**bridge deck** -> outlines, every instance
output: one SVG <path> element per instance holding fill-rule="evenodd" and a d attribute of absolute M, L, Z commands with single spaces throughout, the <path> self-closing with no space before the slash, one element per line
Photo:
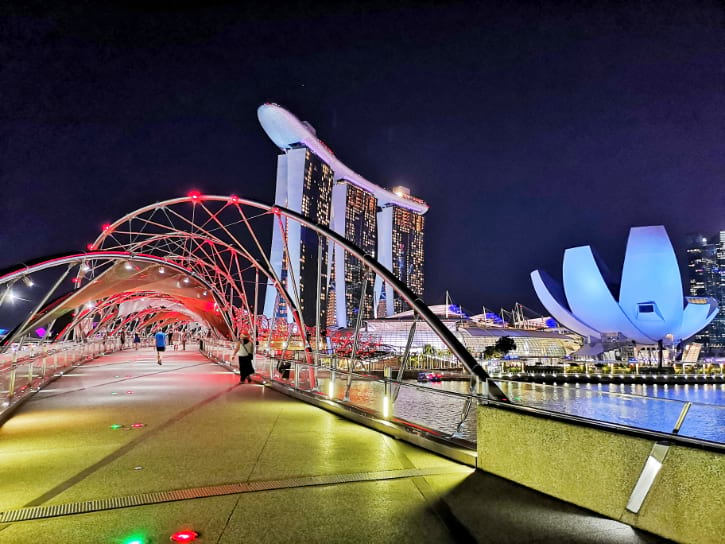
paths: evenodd
<path fill-rule="evenodd" d="M 158 366 L 150 348 L 111 354 L 75 369 L 27 401 L 0 429 L 0 523 L 0 543 L 48 542 L 123 543 L 135 536 L 148 543 L 168 542 L 173 532 L 190 528 L 200 533 L 199 543 L 269 542 L 532 542 L 662 542 L 657 538 L 494 477 L 475 471 L 284 396 L 258 384 L 238 384 L 238 377 L 213 364 L 196 351 L 166 352 L 163 366 Z"/>

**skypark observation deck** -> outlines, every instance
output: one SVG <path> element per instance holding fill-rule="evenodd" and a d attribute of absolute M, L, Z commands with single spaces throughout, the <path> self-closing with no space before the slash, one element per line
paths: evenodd
<path fill-rule="evenodd" d="M 5 423 L 0 429 L 1 542 L 34 542 L 51 530 L 55 541 L 120 542 L 139 524 L 149 526 L 148 542 L 166 541 L 173 530 L 196 529 L 207 542 L 306 541 L 657 542 L 658 538 L 636 532 L 633 526 L 680 542 L 719 542 L 722 534 L 723 445 L 690 434 L 687 421 L 700 410 L 689 403 L 591 391 L 586 414 L 553 409 L 535 387 L 525 392 L 503 379 L 493 380 L 461 342 L 426 305 L 376 261 L 333 232 L 289 210 L 244 199 L 196 194 L 146 206 L 104 227 L 87 252 L 37 259 L 0 274 L 0 311 L 14 299 L 27 299 L 27 314 L 3 339 L 0 351 L 0 395 Z M 380 378 L 365 375 L 362 318 L 352 326 L 348 352 L 331 353 L 319 323 L 306 323 L 294 300 L 296 277 L 280 282 L 256 233 L 284 226 L 279 217 L 302 224 L 358 262 L 368 278 L 379 275 L 413 310 L 405 343 L 394 353 L 399 369 Z M 437 344 L 471 376 L 467 391 L 450 392 L 403 382 L 400 372 L 409 366 L 418 325 L 437 335 Z M 147 348 L 116 353 L 123 332 L 127 347 L 136 332 L 145 340 L 159 330 L 202 338 L 204 351 L 167 350 L 161 367 Z M 247 333 L 256 341 L 257 385 L 238 385 L 233 354 L 236 340 Z M 268 320 L 257 311 L 258 289 L 271 283 L 292 312 L 293 322 Z M 609 419 L 597 408 L 614 403 L 617 408 Z M 552 394 L 562 396 L 567 389 L 551 386 Z"/>

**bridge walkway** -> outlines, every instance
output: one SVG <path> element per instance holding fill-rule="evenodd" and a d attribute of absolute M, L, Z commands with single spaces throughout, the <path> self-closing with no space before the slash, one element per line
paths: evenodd
<path fill-rule="evenodd" d="M 76 368 L 27 400 L 0 429 L 0 543 L 62 542 L 75 543 L 162 543 L 179 530 L 195 530 L 203 543 L 277 542 L 490 542 L 494 543 L 569 542 L 641 543 L 663 542 L 658 538 L 445 459 L 290 398 L 258 384 L 239 384 L 237 376 L 210 362 L 197 351 L 169 351 L 159 367 L 153 351 L 147 348 L 113 353 Z"/>

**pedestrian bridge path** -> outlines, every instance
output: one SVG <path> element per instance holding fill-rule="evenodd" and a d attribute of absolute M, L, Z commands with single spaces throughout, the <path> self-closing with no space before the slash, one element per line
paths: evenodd
<path fill-rule="evenodd" d="M 76 543 L 163 543 L 176 531 L 194 530 L 202 543 L 276 542 L 477 542 L 506 543 L 587 542 L 626 543 L 663 542 L 656 537 L 443 458 L 288 397 L 259 383 L 240 385 L 238 376 L 211 362 L 198 351 L 167 351 L 160 367 L 151 348 L 145 348 L 104 355 L 64 375 L 27 400 L 0 428 L 0 543 L 63 542 Z"/>

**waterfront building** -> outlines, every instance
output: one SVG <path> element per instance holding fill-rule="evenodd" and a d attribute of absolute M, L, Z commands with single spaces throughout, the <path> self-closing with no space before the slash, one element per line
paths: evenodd
<path fill-rule="evenodd" d="M 487 347 L 493 346 L 503 335 L 512 338 L 517 347 L 508 354 L 510 358 L 520 359 L 528 364 L 547 363 L 570 355 L 582 347 L 582 339 L 579 335 L 561 329 L 544 327 L 537 329 L 525 329 L 513 327 L 487 326 L 462 313 L 457 314 L 450 310 L 450 305 L 437 305 L 428 307 L 441 321 L 475 357 L 480 358 Z M 412 311 L 405 311 L 387 318 L 365 320 L 360 335 L 361 342 L 367 342 L 379 346 L 385 351 L 401 352 L 405 350 L 414 319 Z M 447 348 L 438 335 L 423 321 L 418 321 L 410 345 L 411 353 L 420 354 L 431 348 L 440 353 L 447 353 Z"/>
<path fill-rule="evenodd" d="M 329 226 L 333 175 L 332 169 L 318 156 L 305 146 L 292 147 L 278 157 L 275 203 L 302 214 L 323 226 Z M 274 224 L 273 231 L 271 261 L 283 284 L 298 303 L 306 325 L 315 325 L 317 306 L 316 296 L 318 277 L 317 261 L 318 237 L 313 230 L 280 216 L 280 224 Z M 275 289 L 268 289 L 265 304 L 265 315 L 291 319 L 284 302 Z M 327 243 L 323 242 L 319 248 L 322 253 L 321 283 L 322 287 L 320 304 L 322 323 L 326 321 L 327 304 L 325 299 L 327 291 Z"/>
<path fill-rule="evenodd" d="M 391 227 L 383 230 L 391 235 L 389 240 L 384 236 L 380 237 L 379 251 L 381 258 L 384 253 L 389 252 L 392 263 L 391 269 L 396 277 L 404 283 L 418 296 L 422 296 L 424 285 L 424 273 L 423 269 L 424 259 L 423 237 L 424 233 L 424 216 L 414 213 L 410 210 L 394 204 L 380 212 L 381 221 L 391 221 Z M 387 292 L 386 297 L 386 315 L 402 312 L 408 309 L 406 304 L 400 297 L 396 297 L 392 292 Z M 392 190 L 397 194 L 411 200 L 423 202 L 411 196 L 407 188 L 398 186 Z M 385 286 L 388 291 L 392 291 L 389 286 Z M 379 286 L 382 292 L 382 281 Z"/>
<path fill-rule="evenodd" d="M 373 194 L 341 179 L 333 189 L 333 218 L 332 229 L 352 242 L 366 254 L 375 256 L 377 247 L 377 200 Z M 335 319 L 332 325 L 353 323 L 360 310 L 363 318 L 373 317 L 373 282 L 371 277 L 366 284 L 365 293 L 362 292 L 364 269 L 361 261 L 331 242 L 330 251 L 334 256 L 330 263 L 331 273 L 341 277 L 341 281 L 336 281 L 332 287 L 335 292 Z"/>
<path fill-rule="evenodd" d="M 687 239 L 687 249 L 689 284 L 689 295 L 699 297 L 712 297 L 717 301 L 720 311 L 707 328 L 704 329 L 693 338 L 697 342 L 703 344 L 706 352 L 713 350 L 719 352 L 725 350 L 725 231 L 721 231 L 716 235 L 707 236 L 702 234 L 690 235 Z"/>
<path fill-rule="evenodd" d="M 398 187 L 392 191 L 382 188 L 359 175 L 341 162 L 317 136 L 313 127 L 277 104 L 263 104 L 258 110 L 258 117 L 264 130 L 283 153 L 278 158 L 277 181 L 275 203 L 298 212 L 331 229 L 360 248 L 364 254 L 374 257 L 417 295 L 422 297 L 424 281 L 423 270 L 424 215 L 429 207 L 424 201 L 411 195 L 409 189 Z M 330 242 L 327 248 L 321 248 L 322 254 L 320 276 L 320 324 L 343 328 L 352 324 L 361 311 L 363 318 L 388 316 L 405 309 L 404 301 L 378 277 L 370 276 L 364 294 L 362 288 L 364 271 L 359 260 Z M 276 227 L 272 239 L 271 263 L 292 298 L 298 300 L 306 325 L 315 325 L 318 279 L 316 242 L 308 230 L 290 222 L 283 231 Z M 292 318 L 274 289 L 267 286 L 264 312 L 266 316 Z"/>
<path fill-rule="evenodd" d="M 620 282 L 615 286 L 605 265 L 598 258 L 590 246 L 570 248 L 565 251 L 563 262 L 563 286 L 543 271 L 536 270 L 531 273 L 534 288 L 541 302 L 558 322 L 600 346 L 599 353 L 608 350 L 608 345 L 620 345 L 633 342 L 643 345 L 675 346 L 694 335 L 708 325 L 719 312 L 715 298 L 702 296 L 684 297 L 680 272 L 675 254 L 664 226 L 648 226 L 630 228 Z M 618 299 L 613 295 L 618 289 Z"/>

